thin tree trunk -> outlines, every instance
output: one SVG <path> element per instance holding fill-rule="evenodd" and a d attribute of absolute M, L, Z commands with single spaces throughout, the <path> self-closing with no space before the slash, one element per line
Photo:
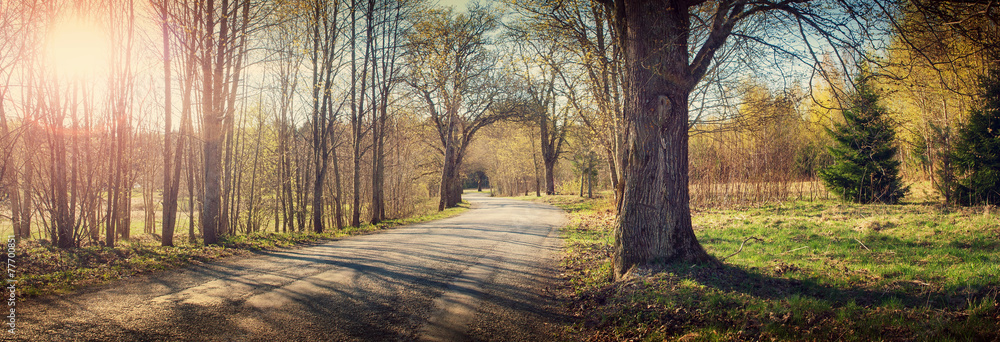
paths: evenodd
<path fill-rule="evenodd" d="M 195 230 L 195 221 L 194 217 L 195 203 L 195 170 L 194 143 L 190 141 L 191 137 L 186 138 L 189 140 L 188 145 L 187 172 L 188 174 L 187 187 L 189 200 L 188 205 L 188 240 L 189 244 L 193 245 L 196 243 Z M 190 111 L 188 111 L 187 115 L 185 115 L 189 127 L 188 134 L 192 134 L 190 129 L 192 126 L 190 116 Z"/>
<path fill-rule="evenodd" d="M 5 111 L 4 100 L 6 93 L 3 89 L 0 89 L 0 134 L 3 137 L 4 151 L 2 156 L 3 160 L 3 171 L 0 175 L 4 184 L 3 188 L 11 202 L 11 219 L 14 235 L 19 239 L 24 239 L 29 237 L 21 231 L 21 200 L 17 170 L 13 167 L 14 163 L 14 152 L 16 149 L 16 137 L 13 137 L 7 122 L 7 116 Z M 26 129 L 25 126 L 20 129 Z"/>
<path fill-rule="evenodd" d="M 246 31 L 249 24 L 249 0 L 243 0 L 242 6 L 232 6 L 232 12 L 223 14 L 220 26 L 218 48 L 216 52 L 216 70 L 217 76 L 216 80 L 217 98 L 220 106 L 226 106 L 219 112 L 224 112 L 223 127 L 222 135 L 225 139 L 224 183 L 222 212 L 220 216 L 219 235 L 226 235 L 231 233 L 238 221 L 238 208 L 235 212 L 231 209 L 238 203 L 238 198 L 233 198 L 232 192 L 236 185 L 232 183 L 234 168 L 233 159 L 236 148 L 234 144 L 239 144 L 234 132 L 236 95 L 241 82 L 241 74 L 246 48 Z M 228 0 L 223 0 L 222 10 L 230 9 Z M 224 66 L 226 71 L 226 76 L 222 77 Z M 223 80 L 228 81 L 228 90 Z M 239 41 L 235 40 L 238 33 Z"/>
<path fill-rule="evenodd" d="M 383 149 L 386 109 L 384 104 L 380 105 L 378 120 L 374 120 L 373 128 L 372 183 L 372 213 L 370 222 L 375 225 L 385 219 L 384 184 L 384 149 Z M 383 96 L 388 96 L 388 94 L 383 94 Z"/>
<path fill-rule="evenodd" d="M 221 70 L 217 73 L 212 68 L 212 58 L 211 51 L 215 45 L 215 33 L 204 34 L 203 54 L 201 59 L 203 84 L 202 95 L 202 107 L 203 183 L 204 193 L 200 219 L 202 227 L 204 244 L 217 244 L 219 240 L 221 200 L 221 189 L 220 184 L 222 152 L 221 147 L 222 114 L 217 107 L 218 99 L 215 90 L 222 90 L 215 83 L 221 84 Z M 214 0 L 206 0 L 204 11 L 205 19 L 204 32 L 213 32 L 215 25 L 215 14 Z M 229 1 L 223 0 L 223 8 L 227 7 Z M 224 44 L 224 38 L 219 36 L 220 44 Z"/>
<path fill-rule="evenodd" d="M 30 154 L 26 154 L 24 164 L 24 176 L 21 185 L 21 191 L 23 199 L 22 205 L 19 206 L 21 211 L 20 218 L 20 225 L 16 227 L 17 234 L 23 238 L 29 238 L 31 233 L 30 231 L 32 216 L 32 205 L 33 205 L 31 193 L 32 193 L 34 168 L 34 164 Z M 33 140 L 30 133 L 25 136 L 25 146 L 31 146 Z"/>
<path fill-rule="evenodd" d="M 593 198 L 593 189 L 594 173 L 592 168 L 591 171 L 587 173 L 588 197 L 589 198 Z"/>
<path fill-rule="evenodd" d="M 536 197 L 540 197 L 541 189 L 541 182 L 539 173 L 540 173 L 539 169 L 537 151 L 535 146 L 534 139 L 530 139 L 532 144 L 532 163 L 534 170 L 534 174 L 533 172 L 535 187 Z M 544 128 L 540 129 L 540 131 L 547 131 L 547 124 L 543 118 L 542 124 Z M 542 138 L 547 141 L 547 134 L 543 133 L 539 135 L 546 138 Z"/>
<path fill-rule="evenodd" d="M 161 19 L 164 56 L 164 115 L 165 124 L 164 135 L 164 149 L 163 212 L 163 225 L 161 239 L 161 246 L 173 246 L 173 238 L 176 220 L 180 170 L 183 147 L 182 139 L 178 139 L 175 160 L 171 162 L 171 125 L 172 119 L 171 58 L 169 37 L 167 5 L 165 1 L 161 5 Z"/>
<path fill-rule="evenodd" d="M 338 155 L 336 147 L 332 149 L 333 164 L 335 188 L 335 193 L 334 202 L 335 206 L 334 211 L 336 226 L 337 230 L 343 229 L 344 225 L 344 218 L 342 198 L 343 191 L 342 193 L 341 175 L 339 165 Z M 335 142 L 333 146 L 336 146 Z"/>
<path fill-rule="evenodd" d="M 69 248 L 74 247 L 72 223 L 69 216 L 69 204 L 67 196 L 66 143 L 61 128 L 62 114 L 55 114 L 55 112 L 62 112 L 61 107 L 52 111 L 52 115 L 60 115 L 56 118 L 53 118 L 51 124 L 55 129 L 51 132 L 52 150 L 52 174 L 51 185 L 55 203 L 55 208 L 52 219 L 58 235 L 52 238 L 60 248 Z M 59 103 L 57 94 L 57 98 L 54 102 Z"/>
<path fill-rule="evenodd" d="M 351 11 L 351 67 L 352 73 L 351 88 L 352 110 L 351 124 L 352 128 L 352 159 L 353 163 L 352 182 L 352 207 L 351 226 L 360 226 L 360 186 L 361 132 L 362 118 L 364 114 L 364 95 L 366 87 L 365 82 L 367 74 L 368 50 L 369 45 L 366 44 L 366 50 L 364 54 L 364 62 L 361 69 L 362 71 L 361 83 L 360 88 L 357 84 L 357 71 L 356 44 L 357 36 L 356 31 L 357 21 L 356 14 L 357 0 L 352 0 Z M 357 95 L 359 87 L 361 90 L 361 96 Z"/>

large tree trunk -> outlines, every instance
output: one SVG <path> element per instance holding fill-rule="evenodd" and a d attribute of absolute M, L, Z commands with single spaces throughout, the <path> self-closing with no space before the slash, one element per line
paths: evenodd
<path fill-rule="evenodd" d="M 440 201 L 439 202 L 439 211 L 449 208 L 456 207 L 462 200 L 462 186 L 459 174 L 461 163 L 462 152 L 454 146 L 459 144 L 453 140 L 445 149 L 444 164 L 442 170 Z"/>
<path fill-rule="evenodd" d="M 710 259 L 696 239 L 691 224 L 688 188 L 688 101 L 690 90 L 683 82 L 670 82 L 663 76 L 681 78 L 687 77 L 688 52 L 686 47 L 689 18 L 686 6 L 678 6 L 665 10 L 661 1 L 632 1 L 623 3 L 626 26 L 625 41 L 628 58 L 626 101 L 624 113 L 627 128 L 625 152 L 626 158 L 623 200 L 615 232 L 613 264 L 616 276 L 623 276 L 634 266 L 657 262 L 681 260 L 688 261 L 702 261 Z M 663 46 L 665 37 L 675 39 L 681 43 Z M 647 65 L 659 66 L 660 76 L 648 69 Z"/>
<path fill-rule="evenodd" d="M 462 198 L 463 192 L 463 185 L 461 180 L 459 176 L 459 172 L 460 166 L 455 164 L 454 170 L 454 174 L 451 182 L 452 186 L 452 194 L 449 199 L 449 203 L 448 207 L 457 207 L 459 203 L 464 199 Z"/>
<path fill-rule="evenodd" d="M 438 210 L 442 211 L 447 208 L 453 207 L 458 202 L 453 199 L 456 195 L 454 190 L 453 179 L 455 178 L 456 168 L 454 157 L 453 147 L 449 146 L 445 148 L 444 164 L 442 170 L 442 174 L 440 186 L 440 197 Z"/>

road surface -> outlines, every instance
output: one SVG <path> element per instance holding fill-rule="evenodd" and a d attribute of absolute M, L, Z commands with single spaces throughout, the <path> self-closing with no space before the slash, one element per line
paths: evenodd
<path fill-rule="evenodd" d="M 134 278 L 64 296 L 32 300 L 19 307 L 17 339 L 32 341 L 71 341 L 78 340 L 125 341 L 193 340 L 202 341 L 458 341 L 470 340 L 531 341 L 555 339 L 566 320 L 550 291 L 555 285 L 559 228 L 566 218 L 560 209 L 542 204 L 469 194 L 472 209 L 455 217 L 301 248 L 273 251 L 250 257 L 234 257 L 220 261 Z"/>

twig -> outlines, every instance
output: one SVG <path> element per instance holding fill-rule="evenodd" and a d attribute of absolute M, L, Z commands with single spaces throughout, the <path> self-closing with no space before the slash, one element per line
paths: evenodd
<path fill-rule="evenodd" d="M 752 237 L 747 237 L 741 244 L 738 250 L 735 252 L 721 259 L 720 262 L 723 262 L 727 259 L 733 256 L 734 256 L 742 251 L 745 243 L 751 240 L 755 240 L 759 242 L 764 242 L 763 240 L 754 236 L 750 236 Z"/>
<path fill-rule="evenodd" d="M 861 246 L 870 252 L 873 251 L 868 247 L 862 242 L 859 239 L 855 238 L 853 239 L 858 242 Z"/>
<path fill-rule="evenodd" d="M 808 246 L 804 246 L 802 247 L 801 247 L 781 253 L 781 255 L 783 255 L 799 250 L 803 249 L 808 248 Z"/>

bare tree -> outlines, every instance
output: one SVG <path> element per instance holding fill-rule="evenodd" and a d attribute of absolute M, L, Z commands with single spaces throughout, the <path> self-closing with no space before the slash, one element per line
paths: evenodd
<path fill-rule="evenodd" d="M 317 0 L 313 4 L 311 20 L 312 30 L 311 38 L 312 42 L 311 58 L 312 70 L 312 94 L 313 98 L 312 111 L 312 160 L 315 176 L 313 184 L 312 217 L 313 230 L 321 234 L 324 230 L 324 213 L 323 190 L 329 164 L 330 151 L 329 144 L 333 123 L 340 108 L 333 109 L 332 83 L 338 69 L 334 64 L 334 59 L 337 55 L 337 39 L 339 35 L 338 16 L 340 6 L 338 0 L 329 5 L 326 1 Z"/>
<path fill-rule="evenodd" d="M 624 52 L 625 102 L 624 106 L 625 138 L 624 154 L 625 185 L 616 229 L 613 262 L 616 276 L 621 276 L 634 266 L 657 261 L 704 261 L 710 259 L 696 239 L 690 221 L 688 182 L 688 143 L 690 95 L 708 72 L 724 58 L 725 54 L 717 55 L 734 35 L 772 48 L 780 53 L 787 53 L 791 48 L 768 42 L 755 28 L 783 23 L 792 28 L 803 40 L 807 53 L 794 55 L 803 58 L 816 55 L 807 34 L 816 34 L 836 49 L 844 47 L 846 53 L 860 51 L 852 40 L 866 38 L 851 31 L 852 27 L 867 32 L 874 22 L 862 22 L 871 19 L 858 14 L 872 8 L 870 3 L 826 1 L 768 1 L 594 0 L 605 5 L 612 16 L 616 34 L 615 40 Z"/>
<path fill-rule="evenodd" d="M 353 168 L 352 177 L 352 200 L 351 207 L 352 211 L 350 223 L 353 226 L 359 226 L 361 213 L 361 168 L 362 158 L 365 152 L 362 143 L 369 127 L 364 124 L 365 116 L 365 91 L 369 74 L 368 66 L 371 61 L 371 26 L 366 24 L 366 38 L 363 42 L 364 46 L 363 57 L 359 75 L 357 52 L 358 0 L 352 0 L 350 13 L 351 23 L 351 37 L 350 41 L 351 59 L 351 83 L 350 87 L 351 109 L 350 118 Z M 369 9 L 363 13 L 366 17 L 369 24 L 372 20 L 366 16 L 372 15 L 373 10 Z M 374 7 L 374 0 L 368 0 L 370 9 Z"/>
<path fill-rule="evenodd" d="M 435 147 L 443 158 L 440 192 L 439 210 L 456 206 L 461 200 L 460 170 L 466 150 L 476 132 L 485 126 L 516 114 L 514 102 L 499 101 L 498 78 L 493 67 L 496 57 L 486 46 L 492 43 L 489 34 L 497 25 L 497 16 L 485 7 L 470 7 L 468 13 L 455 14 L 449 9 L 431 9 L 419 14 L 422 20 L 414 24 L 414 30 L 407 36 L 408 44 L 407 60 L 410 67 L 407 82 L 416 94 L 423 100 L 429 115 L 429 119 L 437 135 Z"/>
<path fill-rule="evenodd" d="M 293 193 L 293 182 L 295 170 L 293 169 L 292 140 L 295 124 L 293 114 L 299 79 L 299 74 L 304 57 L 295 47 L 296 42 L 304 39 L 306 21 L 302 12 L 307 11 L 306 6 L 299 6 L 294 1 L 285 4 L 274 11 L 274 24 L 270 26 L 268 41 L 275 44 L 271 48 L 276 65 L 277 105 L 276 117 L 277 133 L 277 166 L 278 190 L 276 199 L 281 208 L 275 212 L 275 231 L 285 232 L 295 227 L 295 203 Z"/>
<path fill-rule="evenodd" d="M 201 221 L 205 243 L 214 244 L 218 242 L 220 233 L 224 233 L 228 222 L 224 216 L 229 213 L 223 210 L 223 191 L 222 187 L 223 167 L 224 139 L 227 133 L 224 123 L 231 122 L 234 114 L 234 102 L 242 70 L 240 62 L 245 54 L 244 45 L 250 7 L 250 0 L 223 0 L 217 9 L 214 0 L 208 0 L 195 6 L 202 6 L 194 11 L 195 21 L 201 40 L 198 45 L 201 68 L 201 93 L 203 168 L 204 193 L 201 214 Z"/>
<path fill-rule="evenodd" d="M 624 128 L 622 93 L 624 79 L 622 75 L 622 51 L 620 45 L 613 42 L 616 34 L 612 12 L 598 2 L 589 0 L 504 0 L 523 17 L 524 25 L 530 28 L 530 32 L 546 38 L 547 42 L 559 50 L 572 54 L 574 67 L 565 66 L 560 69 L 561 84 L 576 84 L 582 78 L 582 84 L 587 94 L 575 93 L 575 87 L 566 87 L 568 101 L 575 111 L 576 117 L 591 131 L 604 152 L 604 160 L 608 163 L 609 177 L 615 192 L 616 203 L 620 203 L 623 188 L 622 159 Z"/>
<path fill-rule="evenodd" d="M 24 187 L 30 186 L 31 169 L 29 157 L 18 158 L 18 146 L 24 143 L 21 138 L 30 126 L 29 118 L 24 117 L 16 127 L 12 127 L 11 112 L 8 112 L 8 101 L 10 101 L 11 81 L 18 66 L 30 57 L 31 48 L 30 37 L 37 19 L 36 4 L 32 1 L 10 1 L 0 3 L 0 185 L 11 204 L 11 219 L 14 235 L 20 239 L 29 238 L 31 213 L 29 192 L 22 193 L 22 184 L 18 181 L 24 179 Z"/>
<path fill-rule="evenodd" d="M 400 81 L 401 62 L 404 25 L 414 7 L 411 1 L 400 1 L 396 0 L 388 1 L 383 0 L 379 2 L 378 10 L 373 18 L 376 30 L 373 43 L 372 82 L 372 96 L 374 103 L 374 114 L 371 122 L 372 144 L 372 194 L 371 217 L 370 222 L 375 225 L 386 218 L 385 191 L 385 144 L 389 102 L 394 89 Z"/>
<path fill-rule="evenodd" d="M 173 49 L 170 42 L 171 23 L 167 1 L 161 1 L 158 5 L 160 12 L 161 28 L 162 32 L 164 81 L 164 115 L 163 178 L 163 223 L 161 241 L 162 246 L 172 246 L 175 226 L 176 221 L 181 164 L 183 156 L 183 139 L 177 139 L 176 147 L 172 149 L 171 145 L 172 123 L 172 109 L 173 105 L 172 98 L 171 50 Z"/>
<path fill-rule="evenodd" d="M 517 48 L 523 51 L 524 56 L 519 58 L 523 63 L 520 77 L 526 86 L 526 91 L 532 108 L 528 117 L 539 129 L 539 142 L 544 170 L 545 191 L 547 195 L 555 195 L 555 165 L 563 153 L 570 121 L 571 106 L 576 86 L 574 71 L 570 67 L 571 62 L 562 45 L 557 40 L 562 38 L 527 22 L 511 28 L 510 37 Z M 560 96 L 566 93 L 570 96 Z"/>

